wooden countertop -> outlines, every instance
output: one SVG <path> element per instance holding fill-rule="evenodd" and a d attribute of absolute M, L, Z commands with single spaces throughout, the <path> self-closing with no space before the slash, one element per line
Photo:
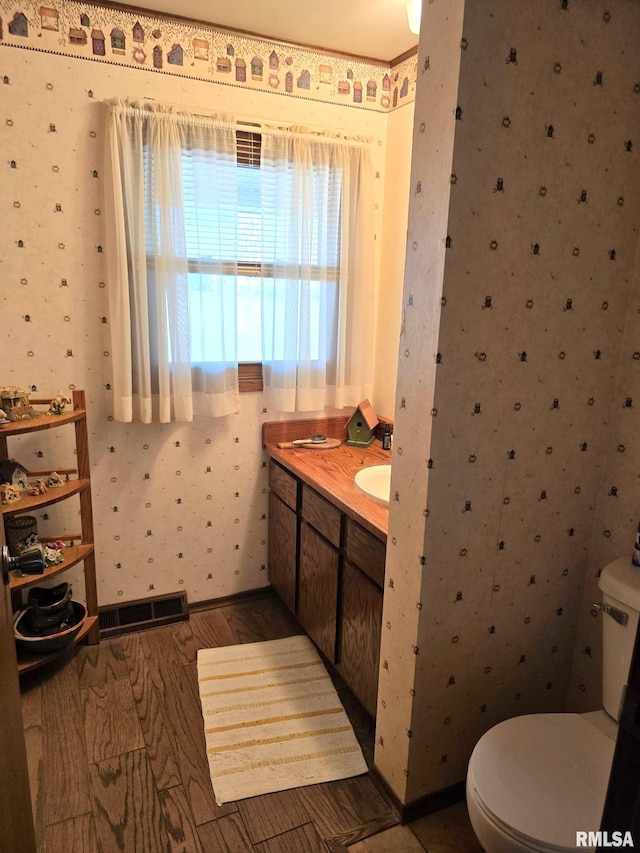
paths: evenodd
<path fill-rule="evenodd" d="M 342 437 L 343 442 L 339 448 L 325 450 L 301 448 L 291 449 L 280 449 L 274 441 L 264 444 L 269 455 L 366 529 L 386 544 L 388 524 L 388 507 L 379 503 L 358 490 L 353 481 L 354 476 L 360 468 L 378 464 L 391 464 L 391 452 L 382 449 L 381 442 L 378 438 L 367 448 L 348 446 Z"/>

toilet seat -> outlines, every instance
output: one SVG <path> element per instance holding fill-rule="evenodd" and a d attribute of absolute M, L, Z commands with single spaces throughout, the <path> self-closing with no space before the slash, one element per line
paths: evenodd
<path fill-rule="evenodd" d="M 577 714 L 527 714 L 506 720 L 488 731 L 476 745 L 469 763 L 468 787 L 485 818 L 526 849 L 576 852 L 576 831 L 596 831 L 599 827 L 607 789 L 615 741 Z"/>
<path fill-rule="evenodd" d="M 569 848 L 548 845 L 538 840 L 534 841 L 527 838 L 512 828 L 502 823 L 494 814 L 488 814 L 477 795 L 477 791 L 473 791 L 467 779 L 467 804 L 472 826 L 486 853 L 576 853 L 575 845 Z"/>

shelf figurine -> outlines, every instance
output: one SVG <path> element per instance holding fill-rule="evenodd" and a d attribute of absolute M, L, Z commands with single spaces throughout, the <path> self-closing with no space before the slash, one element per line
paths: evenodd
<path fill-rule="evenodd" d="M 30 494 L 34 496 L 42 495 L 47 493 L 47 487 L 44 480 L 42 478 L 38 478 L 34 484 L 32 484 L 32 488 Z"/>
<path fill-rule="evenodd" d="M 50 403 L 49 414 L 56 415 L 60 415 L 64 413 L 66 405 L 71 403 L 71 400 L 58 391 L 58 393 Z"/>
<path fill-rule="evenodd" d="M 30 486 L 28 479 L 28 473 L 27 469 L 14 459 L 0 460 L 0 482 L 17 486 L 19 490 L 27 490 Z"/>
<path fill-rule="evenodd" d="M 46 486 L 50 488 L 63 487 L 63 480 L 61 476 L 57 472 L 53 471 L 49 476 L 46 482 Z"/>
<path fill-rule="evenodd" d="M 19 487 L 8 483 L 0 484 L 0 500 L 2 504 L 7 505 L 20 500 L 21 492 Z"/>
<path fill-rule="evenodd" d="M 35 419 L 40 416 L 29 403 L 29 397 L 27 392 L 14 385 L 15 386 L 8 386 L 0 387 L 0 407 L 4 412 L 8 420 L 13 422 L 31 419 Z"/>
<path fill-rule="evenodd" d="M 64 544 L 60 540 L 44 545 L 43 552 L 46 565 L 56 565 L 64 560 L 64 556 L 63 552 L 64 548 Z"/>

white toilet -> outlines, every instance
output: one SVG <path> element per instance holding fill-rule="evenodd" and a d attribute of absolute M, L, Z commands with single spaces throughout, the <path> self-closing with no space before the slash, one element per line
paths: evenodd
<path fill-rule="evenodd" d="M 603 710 L 584 714 L 564 713 L 534 714 L 508 719 L 492 728 L 478 741 L 469 761 L 466 790 L 467 807 L 474 832 L 486 853 L 576 853 L 576 831 L 593 832 L 599 830 L 612 762 L 623 691 L 629 671 L 640 611 L 640 568 L 633 566 L 629 558 L 621 558 L 608 565 L 602 572 L 599 583 L 603 596 Z"/>

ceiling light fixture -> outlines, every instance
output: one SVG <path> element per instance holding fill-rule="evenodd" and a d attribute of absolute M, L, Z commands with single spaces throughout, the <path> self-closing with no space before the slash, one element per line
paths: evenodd
<path fill-rule="evenodd" d="M 420 34 L 421 13 L 422 5 L 422 0 L 411 0 L 406 5 L 409 28 L 412 33 L 416 35 Z"/>

